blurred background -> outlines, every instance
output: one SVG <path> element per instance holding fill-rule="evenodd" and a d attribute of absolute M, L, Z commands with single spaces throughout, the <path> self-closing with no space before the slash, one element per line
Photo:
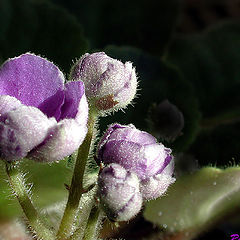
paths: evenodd
<path fill-rule="evenodd" d="M 240 125 L 240 0 L 147 0 L 123 0 L 119 1 L 105 0 L 67 0 L 0 0 L 0 64 L 7 59 L 29 51 L 47 58 L 55 63 L 64 72 L 67 80 L 72 63 L 86 52 L 104 51 L 109 55 L 123 61 L 131 61 L 136 68 L 139 80 L 139 87 L 138 96 L 130 107 L 122 112 L 100 119 L 101 132 L 105 130 L 108 124 L 115 122 L 126 124 L 133 123 L 138 128 L 150 132 L 167 146 L 173 148 L 176 161 L 176 177 L 193 172 L 204 166 L 226 167 L 239 164 L 240 144 L 239 137 Z M 41 207 L 47 206 L 51 203 L 56 203 L 66 195 L 63 184 L 68 181 L 72 170 L 65 167 L 66 163 L 54 164 L 50 167 L 26 162 L 25 167 L 28 172 L 28 182 L 34 182 L 33 192 L 37 193 L 36 200 Z M 2 164 L 0 187 L 0 235 L 10 231 L 6 226 L 10 220 L 19 215 L 20 211 L 16 202 L 10 199 L 11 195 L 7 185 Z M 107 226 L 103 232 L 104 239 L 111 237 L 129 239 L 151 239 L 147 237 L 157 231 L 151 223 L 146 221 L 141 216 L 121 228 L 121 232 L 110 235 Z M 231 239 L 229 234 L 240 233 L 240 219 L 236 216 L 227 218 L 209 232 L 202 235 L 197 239 Z M 50 197 L 49 191 L 53 192 Z"/>

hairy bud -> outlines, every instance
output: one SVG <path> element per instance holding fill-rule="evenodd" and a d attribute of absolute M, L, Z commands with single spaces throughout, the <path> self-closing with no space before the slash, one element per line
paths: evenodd
<path fill-rule="evenodd" d="M 100 201 L 103 208 L 109 219 L 115 221 L 125 221 L 129 220 L 135 216 L 141 210 L 142 202 L 142 197 L 139 191 L 139 181 L 137 176 L 133 173 L 126 170 L 118 164 L 110 164 L 104 168 L 100 174 L 98 179 L 99 193 Z"/>
<path fill-rule="evenodd" d="M 123 63 L 106 55 L 104 52 L 98 52 L 90 54 L 87 53 L 80 58 L 72 68 L 70 76 L 73 80 L 81 80 L 84 82 L 86 90 L 86 94 L 91 104 L 95 106 L 97 110 L 104 112 L 117 109 L 126 107 L 130 103 L 134 97 L 136 93 L 137 85 L 137 80 L 135 70 L 130 62 Z"/>

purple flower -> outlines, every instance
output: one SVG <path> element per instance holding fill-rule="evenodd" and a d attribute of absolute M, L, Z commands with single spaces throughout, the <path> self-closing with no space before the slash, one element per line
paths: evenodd
<path fill-rule="evenodd" d="M 103 208 L 109 219 L 116 221 L 127 221 L 134 217 L 141 209 L 142 205 L 142 197 L 139 191 L 139 181 L 137 176 L 133 173 L 128 171 L 124 168 L 118 164 L 113 163 L 105 167 L 101 172 L 98 179 L 99 195 L 101 204 Z"/>
<path fill-rule="evenodd" d="M 102 111 L 106 110 L 123 108 L 131 102 L 134 97 L 136 93 L 137 85 L 137 80 L 135 70 L 132 66 L 132 63 L 128 62 L 124 64 L 120 61 L 109 57 L 103 52 L 96 52 L 98 53 L 89 54 L 87 53 L 80 58 L 73 67 L 70 76 L 74 80 L 81 80 L 84 82 L 86 89 L 86 95 L 90 101 L 91 104 L 95 106 L 98 110 Z"/>
<path fill-rule="evenodd" d="M 140 180 L 140 187 L 143 198 L 146 200 L 158 197 L 164 193 L 169 185 L 176 180 L 172 177 L 174 167 L 173 160 L 170 149 L 165 147 L 162 143 L 157 143 L 154 137 L 146 132 L 141 131 L 137 129 L 132 125 L 127 125 L 113 124 L 108 129 L 99 143 L 97 151 L 97 161 L 105 163 L 103 164 L 117 163 L 124 167 L 125 169 L 135 173 Z"/>
<path fill-rule="evenodd" d="M 8 161 L 14 161 L 26 157 L 34 159 L 38 161 L 53 161 L 60 160 L 75 151 L 80 145 L 84 139 L 87 131 L 87 127 L 88 107 L 85 95 L 84 85 L 82 81 L 69 82 L 64 85 L 64 77 L 62 72 L 52 63 L 45 59 L 30 53 L 26 53 L 18 57 L 7 60 L 0 68 L 0 157 Z"/>

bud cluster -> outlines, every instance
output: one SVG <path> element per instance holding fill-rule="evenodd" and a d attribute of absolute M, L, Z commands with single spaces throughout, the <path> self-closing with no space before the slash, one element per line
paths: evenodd
<path fill-rule="evenodd" d="M 135 128 L 132 124 L 128 125 L 112 124 L 108 129 L 100 141 L 97 150 L 97 161 L 103 163 L 105 166 L 101 172 L 98 179 L 99 193 L 101 204 L 107 215 L 111 219 L 117 221 L 125 221 L 130 219 L 136 215 L 140 210 L 143 202 L 149 200 L 157 198 L 163 195 L 167 189 L 175 180 L 172 176 L 174 168 L 174 164 L 170 149 L 165 147 L 162 143 L 157 143 L 155 138 L 146 132 L 141 131 Z"/>

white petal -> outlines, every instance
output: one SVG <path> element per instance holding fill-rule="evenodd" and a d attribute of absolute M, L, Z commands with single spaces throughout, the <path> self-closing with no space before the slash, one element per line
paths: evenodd
<path fill-rule="evenodd" d="M 80 146 L 84 139 L 86 135 L 87 131 L 87 126 L 79 125 L 77 121 L 73 119 L 64 119 L 58 123 L 56 127 L 49 137 L 42 145 L 38 147 L 31 153 L 30 157 L 37 161 L 45 161 L 49 162 L 61 160 L 65 157 L 73 153 Z"/>

